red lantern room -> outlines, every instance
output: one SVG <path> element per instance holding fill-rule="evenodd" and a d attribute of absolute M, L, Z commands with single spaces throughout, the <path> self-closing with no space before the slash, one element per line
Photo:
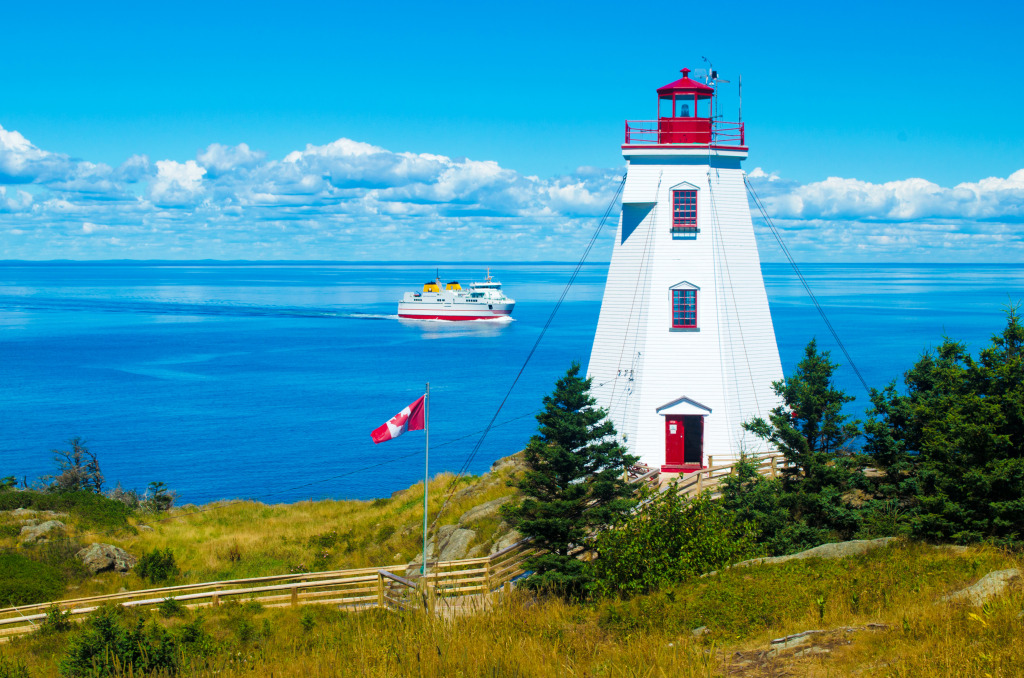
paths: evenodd
<path fill-rule="evenodd" d="M 710 144 L 712 140 L 712 109 L 715 89 L 689 78 L 690 69 L 685 68 L 681 70 L 683 77 L 657 90 L 658 98 L 658 142 L 663 144 L 680 143 Z"/>
<path fill-rule="evenodd" d="M 733 123 L 716 120 L 714 116 L 715 88 L 690 78 L 690 68 L 681 69 L 683 77 L 658 89 L 658 112 L 656 120 L 640 120 L 626 121 L 626 131 L 625 146 L 665 146 L 669 147 L 690 146 L 701 146 L 724 150 L 746 151 L 744 125 L 740 122 Z"/>

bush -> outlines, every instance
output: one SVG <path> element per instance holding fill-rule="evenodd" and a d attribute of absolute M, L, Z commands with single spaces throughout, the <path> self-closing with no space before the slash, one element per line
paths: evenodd
<path fill-rule="evenodd" d="M 145 553 L 139 560 L 133 571 L 141 577 L 147 579 L 152 583 L 164 582 L 180 574 L 174 555 L 170 548 L 158 549 Z"/>
<path fill-rule="evenodd" d="M 180 652 L 174 637 L 155 622 L 146 623 L 139 615 L 129 613 L 117 604 L 109 604 L 101 607 L 88 618 L 82 631 L 71 638 L 65 656 L 60 663 L 61 674 L 65 676 L 81 676 L 135 674 L 159 672 L 166 674 L 176 674 L 179 667 Z"/>
<path fill-rule="evenodd" d="M 30 674 L 27 668 L 21 659 L 14 660 L 10 660 L 4 657 L 0 656 L 0 678 L 30 678 Z"/>
<path fill-rule="evenodd" d="M 176 498 L 176 494 L 168 489 L 165 483 L 156 481 L 150 483 L 144 505 L 148 510 L 156 512 L 161 512 L 170 510 L 173 506 Z"/>
<path fill-rule="evenodd" d="M 70 612 L 63 612 L 58 605 L 54 604 L 49 607 L 46 612 L 46 617 L 39 627 L 39 632 L 44 634 L 61 633 L 71 629 L 73 624 L 70 620 Z"/>
<path fill-rule="evenodd" d="M 166 618 L 184 615 L 187 609 L 184 604 L 183 604 L 173 597 L 168 597 L 158 604 L 157 609 L 159 614 Z"/>
<path fill-rule="evenodd" d="M 133 513 L 132 509 L 123 503 L 102 495 L 86 491 L 50 492 L 28 491 L 0 492 L 0 510 L 11 510 L 23 508 L 39 511 L 47 510 L 68 513 L 76 517 L 89 526 L 100 530 L 111 531 L 128 528 L 128 519 Z"/>
<path fill-rule="evenodd" d="M 690 502 L 671 490 L 653 498 L 640 512 L 622 525 L 601 534 L 597 541 L 598 558 L 591 565 L 595 591 L 604 595 L 619 593 L 629 595 L 641 593 L 684 580 L 758 554 L 752 526 L 739 521 L 730 513 L 704 495 Z"/>
<path fill-rule="evenodd" d="M 10 552 L 0 553 L 0 605 L 20 605 L 38 603 L 59 598 L 65 589 L 66 579 L 60 569 L 51 565 L 33 560 L 24 555 Z"/>

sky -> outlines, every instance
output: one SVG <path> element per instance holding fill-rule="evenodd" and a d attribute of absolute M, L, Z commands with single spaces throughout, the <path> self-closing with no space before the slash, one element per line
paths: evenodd
<path fill-rule="evenodd" d="M 623 120 L 653 118 L 656 88 L 676 79 L 679 68 L 713 66 L 730 83 L 722 85 L 721 110 L 729 121 L 739 117 L 738 82 L 743 79 L 742 115 L 751 152 L 744 166 L 794 254 L 803 261 L 1019 261 L 1024 251 L 1024 136 L 1019 128 L 1024 96 L 1019 30 L 1024 12 L 1017 3 L 692 3 L 501 3 L 183 2 L 173 3 L 7 3 L 0 16 L 0 259 L 99 259 L 576 260 L 621 177 Z M 782 258 L 762 224 L 755 225 L 763 260 Z M 609 258 L 612 238 L 606 233 L 593 257 Z"/>

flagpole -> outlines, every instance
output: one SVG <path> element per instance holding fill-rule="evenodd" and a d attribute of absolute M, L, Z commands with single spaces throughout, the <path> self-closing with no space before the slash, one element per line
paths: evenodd
<path fill-rule="evenodd" d="M 421 575 L 425 576 L 426 572 L 428 554 L 427 549 L 428 515 L 428 493 L 429 471 L 429 395 L 430 391 L 429 382 L 427 382 L 424 400 L 425 418 L 424 426 L 425 432 L 425 465 L 423 511 L 423 560 L 421 568 Z"/>

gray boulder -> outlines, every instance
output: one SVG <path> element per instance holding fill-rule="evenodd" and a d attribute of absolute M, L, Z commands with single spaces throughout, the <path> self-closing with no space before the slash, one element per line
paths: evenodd
<path fill-rule="evenodd" d="M 120 548 L 108 544 L 94 543 L 77 552 L 76 556 L 94 575 L 100 572 L 109 571 L 126 572 L 136 565 L 137 559 L 129 553 Z"/>
<path fill-rule="evenodd" d="M 497 514 L 501 506 L 511 500 L 513 496 L 506 496 L 481 504 L 470 509 L 463 513 L 459 519 L 459 524 L 464 525 L 468 524 L 493 516 Z"/>
<path fill-rule="evenodd" d="M 492 554 L 496 553 L 515 544 L 523 539 L 522 535 L 515 529 L 511 529 L 506 533 L 495 540 L 491 550 Z"/>
<path fill-rule="evenodd" d="M 50 520 L 39 524 L 23 526 L 20 532 L 20 537 L 23 544 L 43 543 L 48 541 L 58 533 L 66 529 L 65 524 L 57 520 Z"/>
<path fill-rule="evenodd" d="M 986 575 L 973 585 L 946 596 L 943 600 L 951 602 L 964 601 L 974 606 L 981 606 L 989 599 L 1003 593 L 1013 581 L 1021 577 L 1021 572 L 1017 567 L 1004 570 L 995 571 Z"/>
<path fill-rule="evenodd" d="M 470 529 L 460 528 L 456 525 L 446 525 L 439 528 L 436 535 L 427 542 L 427 561 L 447 561 L 465 558 L 470 544 L 476 536 L 476 532 Z M 421 552 L 408 566 L 406 577 L 418 573 L 423 560 L 423 555 Z"/>
<path fill-rule="evenodd" d="M 870 540 L 855 540 L 844 542 L 824 544 L 796 554 L 782 556 L 758 558 L 737 563 L 731 567 L 741 567 L 764 564 L 779 564 L 792 560 L 812 558 L 833 559 L 863 554 L 875 549 L 888 545 L 895 538 L 889 537 Z"/>

